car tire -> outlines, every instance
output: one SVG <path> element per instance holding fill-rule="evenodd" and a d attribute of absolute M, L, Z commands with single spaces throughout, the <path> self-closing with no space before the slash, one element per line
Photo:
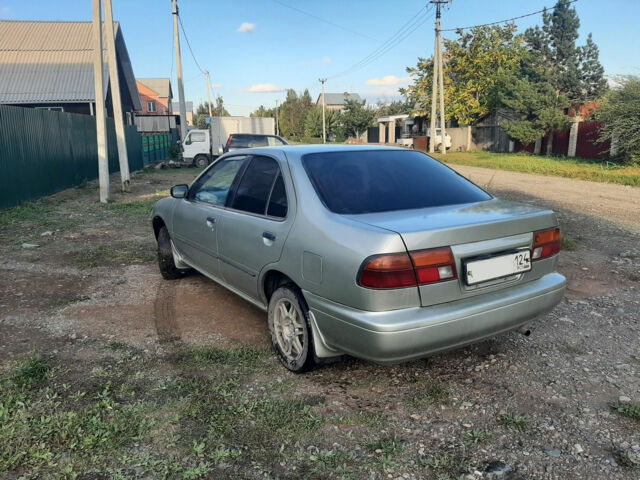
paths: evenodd
<path fill-rule="evenodd" d="M 309 311 L 301 292 L 294 285 L 282 285 L 271 296 L 268 309 L 268 321 L 272 344 L 276 354 L 281 363 L 289 370 L 295 373 L 302 373 L 313 369 L 317 363 L 313 343 L 312 331 L 309 321 Z"/>
<path fill-rule="evenodd" d="M 198 168 L 203 168 L 207 166 L 208 166 L 209 162 L 208 157 L 204 155 L 197 155 L 194 159 L 194 165 Z"/>
<path fill-rule="evenodd" d="M 171 280 L 181 278 L 185 275 L 188 269 L 181 269 L 176 267 L 173 255 L 171 240 L 166 226 L 162 226 L 158 232 L 157 243 L 157 254 L 159 269 L 161 274 L 164 279 Z"/>

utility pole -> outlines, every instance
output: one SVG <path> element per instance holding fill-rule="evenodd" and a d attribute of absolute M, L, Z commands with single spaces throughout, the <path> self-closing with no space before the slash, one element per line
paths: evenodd
<path fill-rule="evenodd" d="M 109 69 L 109 76 L 111 87 L 111 94 L 116 135 L 121 181 L 121 186 L 123 193 L 128 190 L 130 182 L 130 176 L 127 149 L 124 128 L 124 119 L 123 115 L 116 54 L 114 25 L 113 21 L 112 0 L 105 0 L 105 21 L 107 48 L 107 54 Z"/>
<path fill-rule="evenodd" d="M 442 54 L 441 25 L 441 9 L 442 5 L 449 3 L 450 0 L 432 0 L 429 2 L 436 5 L 436 15 L 435 30 L 436 36 L 435 41 L 433 63 L 432 92 L 430 127 L 429 152 L 434 154 L 435 150 L 437 103 L 438 88 L 440 92 L 440 110 L 441 146 L 441 153 L 446 155 L 446 138 L 444 108 L 444 88 Z"/>
<path fill-rule="evenodd" d="M 179 99 L 180 120 L 181 128 L 181 138 L 183 141 L 187 133 L 186 116 L 186 108 L 185 104 L 182 67 L 181 58 L 179 36 L 179 28 L 178 21 L 179 23 L 177 0 L 172 0 L 173 11 L 174 40 L 176 57 L 176 64 Z"/>
<path fill-rule="evenodd" d="M 100 198 L 100 202 L 105 203 L 109 202 L 110 196 L 108 158 L 106 135 L 106 127 L 103 71 L 102 42 L 102 4 L 101 0 L 93 0 L 93 23 L 94 77 L 95 99 L 95 110 L 97 141 L 98 165 Z"/>
<path fill-rule="evenodd" d="M 212 107 L 210 91 L 210 84 L 209 71 L 205 70 L 206 85 L 207 89 L 208 107 L 209 116 L 211 119 L 212 115 Z"/>
<path fill-rule="evenodd" d="M 275 113 L 276 117 L 276 135 L 279 135 L 279 131 L 278 116 L 278 100 L 275 101 L 276 105 Z"/>
<path fill-rule="evenodd" d="M 323 143 L 326 143 L 326 129 L 325 108 L 325 84 L 327 80 L 327 78 L 322 78 L 318 80 L 321 82 L 322 86 L 322 111 L 323 133 Z"/>

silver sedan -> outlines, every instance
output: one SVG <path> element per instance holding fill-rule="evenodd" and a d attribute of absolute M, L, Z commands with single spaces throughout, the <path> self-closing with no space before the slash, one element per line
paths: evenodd
<path fill-rule="evenodd" d="M 153 209 L 152 222 L 158 245 L 159 268 L 165 279 L 179 279 L 191 267 L 268 312 L 268 323 L 275 352 L 285 367 L 296 372 L 306 371 L 325 358 L 346 354 L 384 364 L 406 361 L 472 343 L 525 326 L 534 318 L 552 309 L 563 297 L 566 281 L 556 270 L 561 238 L 556 216 L 552 211 L 497 199 L 441 163 L 424 154 L 406 149 L 364 146 L 287 146 L 248 149 L 223 155 L 189 185 L 177 185 L 171 188 L 171 197 L 160 200 Z"/>

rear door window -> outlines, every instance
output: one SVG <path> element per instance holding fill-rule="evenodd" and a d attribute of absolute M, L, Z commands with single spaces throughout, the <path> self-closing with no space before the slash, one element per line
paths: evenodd
<path fill-rule="evenodd" d="M 254 156 L 245 171 L 239 184 L 232 202 L 231 208 L 255 214 L 266 215 L 268 202 L 277 177 L 281 177 L 279 167 L 277 161 L 272 158 L 264 156 Z"/>
<path fill-rule="evenodd" d="M 302 157 L 303 164 L 318 195 L 329 210 L 341 214 L 359 214 L 423 208 L 476 202 L 491 199 L 490 195 L 445 165 L 420 152 L 395 150 L 356 150 L 352 151 L 330 152 L 307 154 Z"/>

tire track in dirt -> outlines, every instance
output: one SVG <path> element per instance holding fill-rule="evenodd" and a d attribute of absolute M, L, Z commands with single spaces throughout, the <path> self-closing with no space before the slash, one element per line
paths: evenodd
<path fill-rule="evenodd" d="M 176 309 L 175 305 L 177 290 L 177 283 L 173 281 L 161 281 L 158 286 L 154 303 L 153 314 L 154 323 L 158 337 L 160 343 L 164 343 L 177 341 L 181 339 L 181 331 L 176 318 Z"/>

